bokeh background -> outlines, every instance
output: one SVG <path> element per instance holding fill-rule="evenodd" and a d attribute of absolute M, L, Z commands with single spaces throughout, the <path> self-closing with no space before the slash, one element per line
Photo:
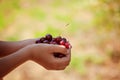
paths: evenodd
<path fill-rule="evenodd" d="M 48 33 L 53 34 L 51 35 L 56 36 L 60 35 L 67 38 L 70 42 L 72 45 L 72 52 L 71 62 L 70 64 L 65 70 L 61 71 L 49 71 L 45 69 L 41 66 L 36 63 L 29 61 L 25 63 L 18 67 L 7 75 L 4 79 L 7 80 L 120 80 L 120 62 L 119 64 L 120 58 L 120 0 L 0 0 L 0 40 L 10 41 L 14 41 L 27 39 L 32 38 L 40 38 L 38 37 L 44 36 Z"/>

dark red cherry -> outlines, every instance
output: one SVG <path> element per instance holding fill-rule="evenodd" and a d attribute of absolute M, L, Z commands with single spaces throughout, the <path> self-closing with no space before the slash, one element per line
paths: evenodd
<path fill-rule="evenodd" d="M 47 34 L 45 37 L 45 39 L 47 39 L 49 41 L 53 40 L 52 39 L 52 35 L 51 34 Z"/>
<path fill-rule="evenodd" d="M 63 41 L 67 42 L 66 38 L 62 38 Z"/>
<path fill-rule="evenodd" d="M 36 42 L 36 44 L 41 42 L 39 41 L 41 40 L 36 40 L 35 44 Z"/>
<path fill-rule="evenodd" d="M 49 44 L 49 41 L 48 40 L 44 40 L 43 43 L 45 43 Z"/>
<path fill-rule="evenodd" d="M 55 40 L 59 45 L 61 40 L 62 40 L 61 36 L 59 36 L 55 38 Z"/>
<path fill-rule="evenodd" d="M 57 42 L 53 41 L 51 41 L 50 44 L 57 44 Z"/>
<path fill-rule="evenodd" d="M 41 37 L 39 42 L 42 43 L 45 41 L 45 37 Z"/>

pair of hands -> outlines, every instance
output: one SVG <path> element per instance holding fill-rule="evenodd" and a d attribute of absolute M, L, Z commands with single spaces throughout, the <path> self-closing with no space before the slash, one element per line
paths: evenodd
<path fill-rule="evenodd" d="M 15 41 L 11 42 L 7 41 L 0 41 L 0 78 L 2 78 L 7 74 L 18 66 L 25 62 L 25 61 L 30 60 L 34 61 L 39 64 L 45 68 L 49 70 L 62 70 L 64 69 L 69 65 L 71 57 L 71 48 L 68 49 L 61 45 L 45 44 L 41 43 L 39 44 L 35 44 L 35 43 L 37 39 L 26 39 L 28 40 L 19 41 Z M 60 58 L 55 57 L 54 53 L 60 53 L 64 55 L 64 57 L 60 57 Z"/>
<path fill-rule="evenodd" d="M 41 43 L 39 44 L 35 44 L 35 41 L 38 39 L 26 39 L 28 40 L 19 41 L 15 41 L 11 42 L 7 41 L 0 41 L 0 78 L 4 77 L 7 74 L 18 66 L 25 62 L 25 61 L 30 60 L 34 61 L 42 66 L 48 70 L 62 70 L 64 69 L 69 65 L 71 57 L 71 49 L 64 48 L 66 47 L 61 45 L 45 44 Z M 60 53 L 64 55 L 64 57 L 59 58 L 55 57 L 54 53 Z"/>
<path fill-rule="evenodd" d="M 21 50 L 26 52 L 27 53 L 29 57 L 28 56 L 29 60 L 32 60 L 36 62 L 41 65 L 48 70 L 62 70 L 64 69 L 69 65 L 71 57 L 71 49 L 66 49 L 64 46 L 60 45 L 46 44 L 41 43 L 39 44 L 34 44 L 28 45 L 22 48 Z M 65 55 L 64 57 L 60 58 L 58 58 L 54 56 L 54 53 L 60 53 Z"/>

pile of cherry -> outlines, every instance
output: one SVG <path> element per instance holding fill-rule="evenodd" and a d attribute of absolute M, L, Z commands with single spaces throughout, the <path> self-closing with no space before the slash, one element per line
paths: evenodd
<path fill-rule="evenodd" d="M 41 37 L 40 39 L 36 41 L 36 44 L 40 43 L 51 44 L 58 45 L 62 45 L 66 47 L 68 49 L 72 48 L 71 47 L 70 43 L 69 42 L 66 38 L 62 38 L 61 36 L 58 36 L 54 38 L 51 34 L 47 34 L 45 37 Z M 66 56 L 60 53 L 54 53 L 54 56 L 58 58 L 61 58 Z"/>

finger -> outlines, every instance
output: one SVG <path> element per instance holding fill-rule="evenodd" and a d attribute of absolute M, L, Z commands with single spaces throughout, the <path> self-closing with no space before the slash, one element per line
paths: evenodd
<path fill-rule="evenodd" d="M 52 52 L 59 53 L 66 55 L 68 54 L 67 51 L 67 50 L 64 46 L 60 45 L 52 45 L 51 48 Z"/>
<path fill-rule="evenodd" d="M 67 54 L 66 56 L 61 58 L 57 58 L 53 57 L 55 63 L 59 63 L 61 65 L 65 65 L 66 66 L 67 64 L 68 66 L 71 60 L 71 54 Z"/>
<path fill-rule="evenodd" d="M 71 49 L 67 49 L 67 53 L 70 54 L 71 53 Z"/>

